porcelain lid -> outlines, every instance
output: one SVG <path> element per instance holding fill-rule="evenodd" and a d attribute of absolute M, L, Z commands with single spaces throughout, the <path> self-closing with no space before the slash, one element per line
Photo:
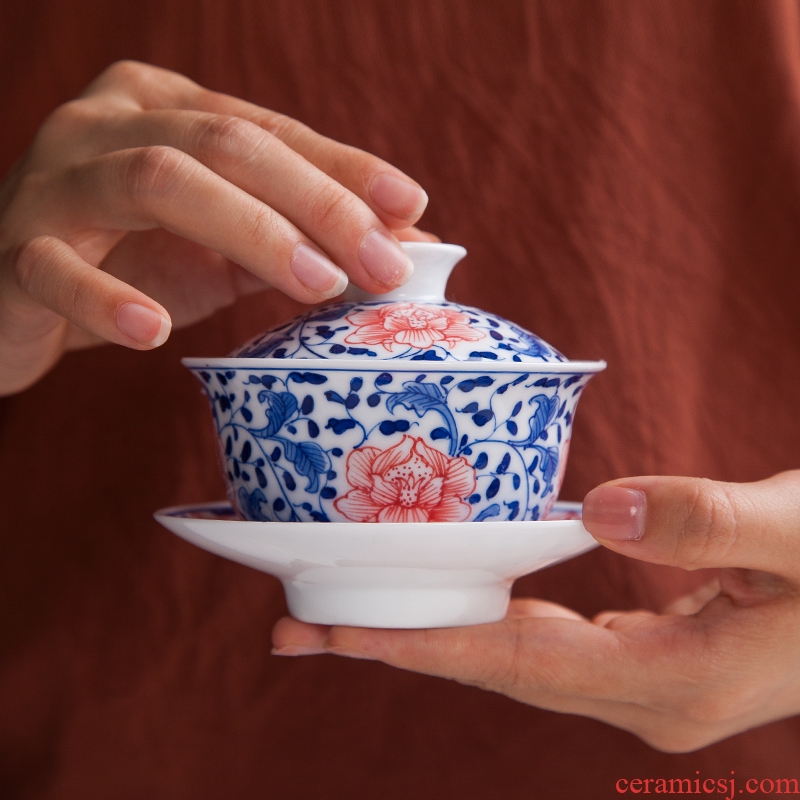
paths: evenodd
<path fill-rule="evenodd" d="M 447 280 L 452 269 L 467 251 L 458 245 L 414 242 L 402 244 L 415 266 L 411 279 L 401 287 L 384 295 L 371 295 L 351 285 L 337 304 L 312 309 L 257 336 L 231 353 L 231 358 L 387 360 L 450 362 L 518 362 L 548 364 L 569 362 L 567 358 L 537 336 L 502 318 L 474 308 L 447 301 L 444 297 Z"/>

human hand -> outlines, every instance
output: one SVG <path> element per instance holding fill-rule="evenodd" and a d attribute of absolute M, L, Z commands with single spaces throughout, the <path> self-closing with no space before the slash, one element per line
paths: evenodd
<path fill-rule="evenodd" d="M 534 599 L 513 600 L 506 619 L 498 623 L 464 628 L 429 630 L 379 630 L 308 625 L 285 617 L 276 624 L 272 638 L 277 655 L 297 655 L 325 652 L 368 659 L 493 690 L 537 707 L 591 717 L 633 732 L 654 747 L 671 753 L 694 750 L 755 726 L 800 713 L 800 469 L 751 484 L 721 483 L 692 478 L 646 477 L 616 480 L 589 492 L 584 503 L 584 525 L 606 547 L 630 558 L 688 569 L 719 568 L 718 579 L 659 613 L 644 610 L 603 612 L 591 621 L 562 606 Z"/>
<path fill-rule="evenodd" d="M 413 180 L 377 157 L 325 138 L 292 119 L 235 98 L 207 90 L 178 74 L 135 62 L 120 62 L 106 69 L 79 98 L 58 108 L 44 123 L 30 149 L 0 188 L 0 396 L 33 384 L 65 351 L 106 340 L 137 349 L 157 347 L 168 337 L 172 324 L 187 325 L 233 302 L 238 296 L 274 286 L 299 301 L 311 303 L 339 295 L 350 278 L 366 290 L 381 293 L 402 284 L 413 269 L 397 239 L 436 239 L 411 227 L 424 210 L 428 196 Z"/>

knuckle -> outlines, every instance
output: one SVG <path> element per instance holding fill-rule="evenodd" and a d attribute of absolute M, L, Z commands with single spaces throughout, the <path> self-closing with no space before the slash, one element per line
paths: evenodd
<path fill-rule="evenodd" d="M 124 192 L 135 197 L 161 196 L 175 191 L 183 179 L 187 164 L 187 156 L 174 148 L 158 145 L 138 149 L 133 153 L 128 162 L 124 177 Z"/>
<path fill-rule="evenodd" d="M 386 168 L 385 162 L 375 156 L 357 148 L 328 140 L 330 144 L 328 157 L 330 162 L 328 168 L 333 175 L 340 176 L 355 176 L 365 191 L 376 174 Z"/>
<path fill-rule="evenodd" d="M 273 237 L 275 230 L 275 214 L 269 207 L 259 203 L 254 203 L 243 218 L 239 227 L 239 233 L 245 246 L 251 249 L 259 249 L 264 247 L 264 243 Z"/>
<path fill-rule="evenodd" d="M 259 126 L 264 130 L 284 142 L 293 137 L 296 133 L 301 124 L 292 118 L 282 114 L 274 112 L 270 112 L 267 114 L 263 115 L 259 121 Z"/>
<path fill-rule="evenodd" d="M 355 197 L 341 187 L 327 180 L 322 185 L 309 192 L 306 198 L 306 206 L 308 210 L 310 224 L 317 230 L 326 231 L 340 230 L 346 223 L 358 220 Z"/>
<path fill-rule="evenodd" d="M 97 111 L 92 102 L 84 98 L 77 98 L 61 105 L 51 112 L 42 124 L 35 138 L 33 148 L 39 156 L 43 156 L 48 160 L 53 160 L 58 143 L 71 140 L 77 141 L 77 137 L 85 135 L 85 131 L 95 125 L 99 116 Z"/>
<path fill-rule="evenodd" d="M 684 562 L 688 566 L 704 566 L 725 556 L 735 543 L 738 525 L 736 508 L 731 497 L 722 485 L 707 479 L 698 479 L 694 486 L 694 490 L 683 511 L 682 527 L 684 534 L 681 540 Z"/>
<path fill-rule="evenodd" d="M 83 121 L 93 115 L 90 112 L 90 105 L 84 98 L 77 98 L 64 103 L 56 108 L 48 117 L 45 121 L 40 130 L 47 130 L 50 128 L 59 128 L 65 126 L 74 127 L 75 124 Z"/>
<path fill-rule="evenodd" d="M 266 135 L 259 127 L 244 119 L 236 116 L 213 115 L 203 120 L 201 124 L 197 143 L 200 152 L 217 155 L 222 154 L 229 157 L 234 157 L 238 160 L 248 159 L 263 141 Z"/>
<path fill-rule="evenodd" d="M 102 72 L 100 77 L 123 84 L 136 84 L 142 77 L 146 75 L 149 69 L 148 65 L 129 59 L 123 59 L 115 62 L 110 65 Z"/>

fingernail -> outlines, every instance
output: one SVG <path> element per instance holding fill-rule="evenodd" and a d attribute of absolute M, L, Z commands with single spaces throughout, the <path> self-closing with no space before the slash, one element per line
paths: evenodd
<path fill-rule="evenodd" d="M 324 297 L 333 297 L 342 293 L 346 287 L 348 282 L 346 274 L 322 254 L 304 243 L 300 243 L 295 249 L 292 256 L 291 267 L 296 278 L 310 290 Z"/>
<path fill-rule="evenodd" d="M 325 652 L 350 658 L 365 660 L 376 660 L 365 655 L 339 647 L 333 647 L 327 647 Z"/>
<path fill-rule="evenodd" d="M 171 321 L 154 310 L 139 304 L 128 302 L 121 305 L 117 311 L 116 322 L 118 329 L 124 334 L 142 345 L 157 347 L 165 342 L 171 331 Z"/>
<path fill-rule="evenodd" d="M 361 244 L 359 256 L 365 269 L 374 280 L 388 289 L 399 286 L 406 282 L 413 272 L 413 264 L 398 243 L 394 242 L 380 231 L 374 230 L 365 236 Z"/>
<path fill-rule="evenodd" d="M 414 182 L 390 173 L 381 173 L 373 179 L 369 190 L 370 196 L 374 203 L 383 210 L 396 217 L 413 221 L 421 216 L 428 203 L 428 196 L 422 188 Z"/>
<path fill-rule="evenodd" d="M 272 655 L 281 656 L 298 656 L 324 654 L 328 651 L 322 648 L 310 646 L 294 645 L 288 645 L 286 646 L 272 649 Z"/>
<path fill-rule="evenodd" d="M 646 504 L 646 496 L 641 490 L 612 486 L 603 486 L 590 491 L 584 500 L 582 514 L 584 526 L 593 536 L 614 541 L 626 541 L 642 539 L 644 531 Z"/>

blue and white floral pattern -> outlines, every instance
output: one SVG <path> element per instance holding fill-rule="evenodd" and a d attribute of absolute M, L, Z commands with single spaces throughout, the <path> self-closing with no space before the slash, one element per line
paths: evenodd
<path fill-rule="evenodd" d="M 399 360 L 445 362 L 460 361 L 560 363 L 568 361 L 563 355 L 538 337 L 506 320 L 471 307 L 445 302 L 433 304 L 419 302 L 407 303 L 376 302 L 340 303 L 307 312 L 255 338 L 232 353 L 233 358 L 317 359 L 361 358 L 366 361 Z"/>
<path fill-rule="evenodd" d="M 361 369 L 337 368 L 333 361 L 323 369 L 303 370 L 302 363 L 272 363 L 233 369 L 191 366 L 192 372 L 202 381 L 211 403 L 233 503 L 244 518 L 260 521 L 345 521 L 349 518 L 338 511 L 335 502 L 354 487 L 347 480 L 347 454 L 372 447 L 384 452 L 411 437 L 438 449 L 449 460 L 463 458 L 474 472 L 474 490 L 460 501 L 469 506 L 469 519 L 535 520 L 545 516 L 558 495 L 576 403 L 591 374 L 586 372 L 524 370 L 502 370 L 450 368 L 440 363 L 427 373 L 423 364 L 402 363 L 366 365 Z M 282 336 L 291 336 L 296 349 L 283 355 L 296 358 L 303 347 L 310 353 L 323 342 L 331 342 L 317 328 L 328 320 L 306 318 L 302 323 L 289 323 L 268 342 L 253 343 L 239 355 L 264 353 Z M 310 328 L 315 334 L 303 340 L 299 332 Z M 521 335 L 512 344 L 522 346 Z M 492 338 L 499 345 L 508 340 Z"/>

